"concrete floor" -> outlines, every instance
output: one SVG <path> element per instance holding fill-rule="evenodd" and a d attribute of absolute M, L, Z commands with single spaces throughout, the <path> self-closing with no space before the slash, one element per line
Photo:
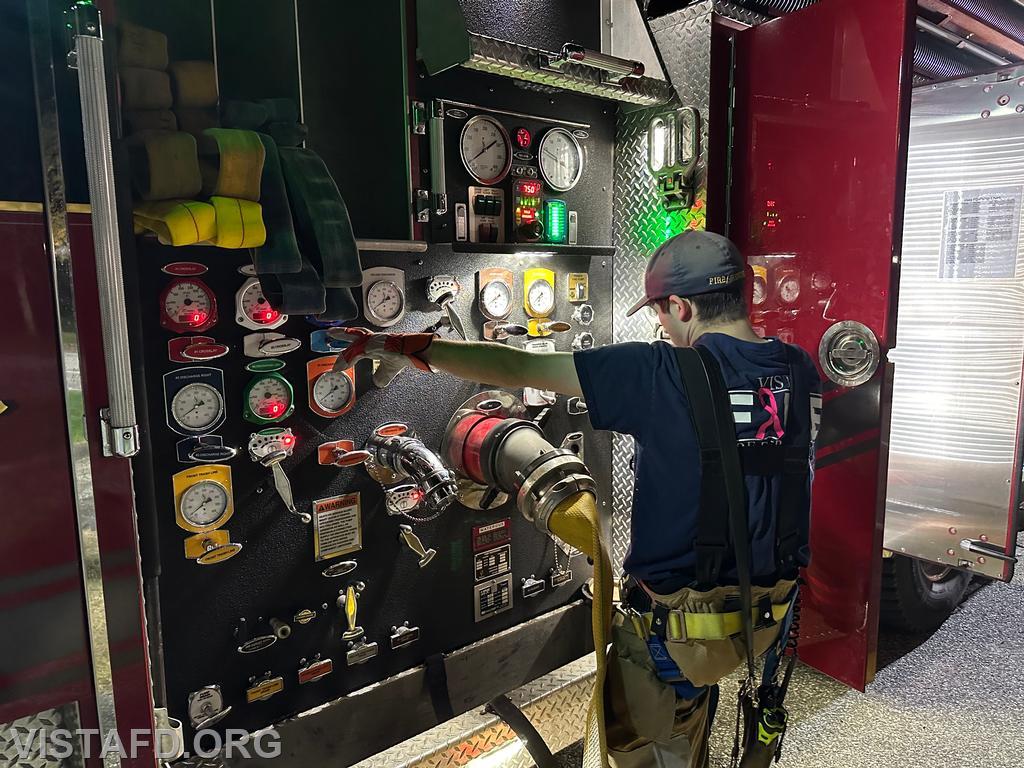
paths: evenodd
<path fill-rule="evenodd" d="M 929 636 L 905 636 L 882 633 L 879 651 L 879 672 L 864 694 L 853 691 L 805 666 L 797 667 L 787 701 L 792 718 L 780 767 L 785 768 L 932 768 L 1018 768 L 1024 764 L 1024 536 L 1017 547 L 1022 562 L 1011 584 L 991 583 L 977 588 L 937 632 Z M 727 768 L 732 747 L 737 679 L 722 681 L 722 698 L 712 737 L 711 768 Z M 581 765 L 578 746 L 559 754 L 560 765 L 571 768 Z"/>

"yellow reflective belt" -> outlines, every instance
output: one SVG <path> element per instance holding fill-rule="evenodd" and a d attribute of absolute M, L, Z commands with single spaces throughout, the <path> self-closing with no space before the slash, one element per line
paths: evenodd
<path fill-rule="evenodd" d="M 696 613 L 671 610 L 668 614 L 668 626 L 665 638 L 670 641 L 691 640 L 717 640 L 726 639 L 740 634 L 743 630 L 741 611 L 718 613 Z M 785 617 L 790 607 L 790 602 L 771 605 L 773 618 L 777 623 Z M 643 616 L 645 626 L 650 627 L 654 615 L 649 612 Z M 752 612 L 755 629 L 762 619 L 755 608 Z M 685 625 L 685 634 L 681 631 Z M 634 621 L 635 629 L 639 628 Z"/>

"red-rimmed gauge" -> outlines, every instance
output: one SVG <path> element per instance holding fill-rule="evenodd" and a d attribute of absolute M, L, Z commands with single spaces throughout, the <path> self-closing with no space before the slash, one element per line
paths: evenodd
<path fill-rule="evenodd" d="M 217 307 L 215 295 L 203 281 L 195 277 L 183 277 L 172 280 L 165 288 L 160 297 L 161 319 L 162 326 L 176 333 L 187 333 L 203 331 L 213 326 L 217 320 Z"/>
<path fill-rule="evenodd" d="M 532 134 L 529 129 L 522 127 L 516 128 L 515 137 L 517 146 L 522 149 L 528 149 L 532 143 Z"/>

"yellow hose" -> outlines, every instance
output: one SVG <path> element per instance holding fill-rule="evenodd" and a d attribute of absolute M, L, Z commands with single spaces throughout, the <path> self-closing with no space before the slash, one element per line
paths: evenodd
<path fill-rule="evenodd" d="M 605 733 L 603 692 L 606 670 L 606 654 L 612 607 L 612 588 L 611 565 L 594 496 L 586 492 L 580 492 L 562 502 L 551 515 L 548 525 L 550 532 L 590 557 L 594 565 L 592 625 L 596 658 L 596 673 L 584 740 L 584 768 L 596 767 L 607 768 L 607 742 Z"/>

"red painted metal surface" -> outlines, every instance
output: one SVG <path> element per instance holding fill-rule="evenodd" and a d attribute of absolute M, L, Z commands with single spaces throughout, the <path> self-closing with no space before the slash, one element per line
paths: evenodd
<path fill-rule="evenodd" d="M 0 416 L 0 500 L 0 622 L 5 629 L 0 634 L 0 724 L 77 700 L 86 719 L 95 711 L 72 486 L 50 262 L 45 249 L 45 229 L 40 216 L 0 213 L 0 239 L 3 243 L 6 283 L 3 327 L 4 341 L 0 348 L 0 397 L 9 409 Z"/>
<path fill-rule="evenodd" d="M 819 340 L 834 321 L 857 320 L 872 329 L 885 353 L 895 331 L 896 256 L 899 251 L 907 125 L 909 116 L 911 5 L 903 0 L 829 0 L 736 35 L 736 133 L 731 236 L 748 257 L 763 290 L 763 302 L 754 304 L 753 322 L 767 333 L 801 345 L 817 360 Z M 814 490 L 812 565 L 807 573 L 800 656 L 811 665 L 859 689 L 873 677 L 877 632 L 886 455 L 887 408 L 891 394 L 883 365 L 870 382 L 850 391 L 827 385 Z"/>

